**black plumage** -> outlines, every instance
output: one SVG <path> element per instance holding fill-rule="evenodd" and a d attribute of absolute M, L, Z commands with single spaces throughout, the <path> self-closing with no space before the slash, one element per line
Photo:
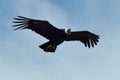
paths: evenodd
<path fill-rule="evenodd" d="M 65 41 L 81 41 L 85 46 L 86 47 L 90 47 L 88 48 L 94 47 L 95 44 L 96 46 L 99 41 L 99 36 L 95 34 L 88 31 L 79 31 L 71 32 L 71 29 L 59 29 L 54 26 L 47 21 L 43 20 L 37 20 L 24 17 L 20 16 L 16 17 L 18 18 L 14 18 L 15 21 L 12 22 L 16 24 L 12 26 L 17 28 L 13 29 L 15 30 L 19 30 L 18 29 L 22 30 L 25 29 L 30 29 L 35 32 L 43 36 L 44 37 L 49 40 L 49 41 L 39 46 L 42 49 L 47 52 L 55 52 L 56 49 L 58 45 Z"/>

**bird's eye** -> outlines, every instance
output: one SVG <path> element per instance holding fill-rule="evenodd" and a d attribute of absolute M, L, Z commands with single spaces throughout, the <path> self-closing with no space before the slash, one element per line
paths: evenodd
<path fill-rule="evenodd" d="M 67 31 L 70 36 L 71 33 L 71 29 L 68 29 Z"/>

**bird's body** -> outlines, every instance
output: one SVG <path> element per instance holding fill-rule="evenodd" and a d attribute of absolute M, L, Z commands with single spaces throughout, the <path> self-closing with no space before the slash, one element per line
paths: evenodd
<path fill-rule="evenodd" d="M 55 52 L 56 49 L 58 45 L 64 42 L 65 41 L 76 41 L 74 40 L 81 41 L 87 48 L 87 45 L 90 49 L 91 45 L 93 48 L 95 44 L 96 46 L 99 38 L 99 36 L 88 31 L 81 31 L 71 32 L 71 29 L 59 29 L 55 27 L 47 21 L 41 20 L 37 20 L 24 17 L 20 16 L 16 17 L 18 18 L 13 18 L 17 21 L 12 21 L 17 24 L 12 27 L 17 27 L 17 28 L 13 30 L 22 29 L 20 30 L 25 29 L 30 29 L 35 32 L 41 35 L 47 39 L 49 40 L 49 41 L 39 46 L 41 48 L 45 51 L 48 52 Z"/>

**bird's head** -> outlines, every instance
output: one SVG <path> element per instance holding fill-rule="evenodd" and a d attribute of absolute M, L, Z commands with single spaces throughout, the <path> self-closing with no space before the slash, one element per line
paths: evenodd
<path fill-rule="evenodd" d="M 70 28 L 66 28 L 65 31 L 66 34 L 70 35 L 71 33 L 71 29 Z"/>

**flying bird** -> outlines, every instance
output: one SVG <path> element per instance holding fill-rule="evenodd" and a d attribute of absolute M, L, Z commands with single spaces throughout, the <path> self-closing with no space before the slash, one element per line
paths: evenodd
<path fill-rule="evenodd" d="M 13 30 L 18 30 L 18 29 L 22 30 L 25 29 L 29 29 L 39 34 L 49 40 L 49 41 L 39 46 L 42 49 L 46 52 L 55 52 L 56 49 L 58 45 L 59 45 L 65 41 L 81 41 L 85 46 L 86 47 L 90 48 L 96 46 L 99 41 L 99 35 L 97 35 L 91 32 L 87 31 L 71 31 L 71 29 L 70 28 L 62 29 L 57 28 L 53 25 L 47 21 L 45 20 L 39 20 L 28 18 L 22 16 L 18 16 L 15 18 L 14 19 L 13 23 L 14 23 L 16 24 L 12 26 L 16 28 Z"/>

